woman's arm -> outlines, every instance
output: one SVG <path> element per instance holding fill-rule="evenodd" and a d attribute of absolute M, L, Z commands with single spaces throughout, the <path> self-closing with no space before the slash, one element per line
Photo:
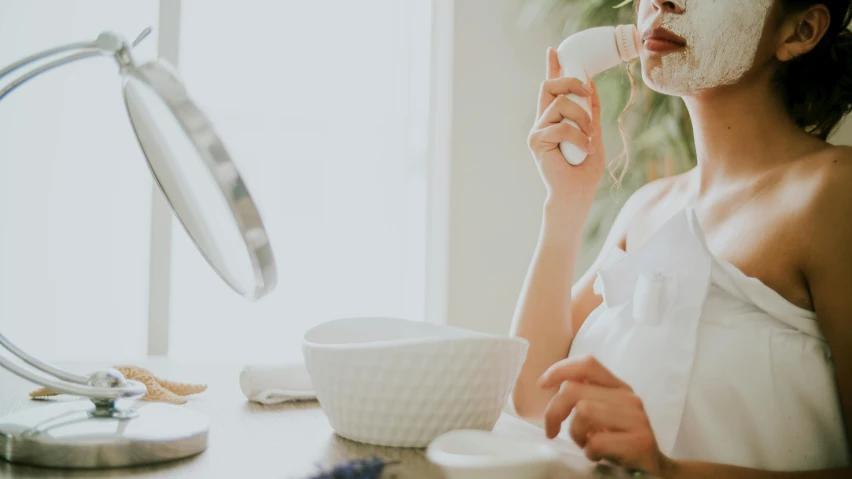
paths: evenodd
<path fill-rule="evenodd" d="M 557 203 L 545 205 L 538 244 L 516 308 L 512 334 L 525 339 L 530 343 L 527 357 L 513 391 L 513 406 L 518 414 L 529 419 L 540 419 L 554 392 L 537 388 L 535 382 L 547 368 L 567 356 L 573 335 L 572 319 L 583 321 L 572 307 L 582 303 L 595 303 L 594 294 L 588 280 L 579 289 L 577 298 L 572 301 L 571 287 L 585 215 L 570 208 L 564 208 Z"/>
<path fill-rule="evenodd" d="M 633 195 L 621 210 L 612 227 L 597 259 L 580 279 L 572 284 L 581 235 L 577 233 L 585 218 L 567 208 L 563 209 L 559 203 L 549 203 L 544 208 L 540 237 L 516 310 L 512 333 L 531 342 L 527 358 L 513 393 L 513 405 L 520 416 L 530 419 L 540 419 L 557 389 L 544 390 L 535 385 L 539 378 L 553 364 L 567 357 L 574 336 L 590 313 L 601 304 L 602 300 L 594 291 L 593 286 L 597 273 L 603 266 L 603 262 L 613 248 L 625 249 L 626 228 L 637 211 L 638 195 Z"/>
<path fill-rule="evenodd" d="M 830 349 L 834 366 L 847 437 L 852 440 L 852 213 L 852 148 L 832 148 L 823 176 L 824 181 L 810 215 L 813 223 L 808 225 L 812 238 L 805 270 L 805 274 L 813 303 L 823 333 Z"/>
<path fill-rule="evenodd" d="M 542 390 L 536 386 L 536 380 L 553 364 L 567 357 L 574 336 L 591 312 L 601 304 L 602 299 L 592 291 L 595 277 L 613 248 L 625 249 L 628 224 L 665 192 L 670 183 L 663 181 L 653 182 L 640 188 L 623 206 L 610 231 L 597 260 L 575 284 L 573 278 L 584 226 L 598 185 L 604 170 L 605 156 L 600 128 L 600 106 L 595 89 L 591 95 L 592 119 L 563 95 L 573 91 L 584 97 L 577 79 L 559 78 L 560 71 L 556 51 L 548 49 L 548 76 L 540 91 L 537 122 L 530 133 L 529 144 L 548 193 L 544 208 L 539 240 L 517 305 L 512 329 L 514 335 L 527 339 L 530 345 L 527 357 L 513 392 L 512 402 L 517 414 L 529 419 L 541 419 L 556 390 Z M 571 119 L 581 125 L 584 134 L 589 131 L 592 151 L 580 166 L 571 166 L 564 159 L 558 147 L 559 142 L 577 133 L 560 121 L 564 118 Z"/>
<path fill-rule="evenodd" d="M 573 272 L 584 226 L 596 189 L 604 170 L 605 158 L 602 138 L 600 134 L 600 109 L 596 91 L 578 79 L 560 77 L 561 71 L 555 49 L 547 50 L 547 74 L 539 92 L 537 118 L 528 138 L 529 147 L 547 191 L 539 242 L 520 297 L 513 324 L 513 334 L 529 340 L 530 348 L 513 394 L 513 405 L 520 415 L 531 418 L 540 416 L 552 394 L 535 388 L 535 381 L 550 365 L 566 356 L 572 335 L 570 318 L 572 305 L 570 292 Z M 574 143 L 589 153 L 586 160 L 578 166 L 571 166 L 562 155 L 558 145 L 564 141 Z M 574 93 L 589 100 L 594 114 L 590 115 L 565 95 Z M 577 128 L 563 122 L 567 119 L 577 124 Z"/>

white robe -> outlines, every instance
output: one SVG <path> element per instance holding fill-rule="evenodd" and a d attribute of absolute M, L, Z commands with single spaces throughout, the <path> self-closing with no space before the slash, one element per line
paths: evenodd
<path fill-rule="evenodd" d="M 814 313 L 795 306 L 766 285 L 710 253 L 694 212 L 689 208 L 675 215 L 641 247 L 628 254 L 617 248 L 599 273 L 594 289 L 605 298 L 603 304 L 589 315 L 573 342 L 569 357 L 592 355 L 633 388 L 642 399 L 662 452 L 675 458 L 690 459 L 779 471 L 812 470 L 851 465 L 831 356 Z"/>

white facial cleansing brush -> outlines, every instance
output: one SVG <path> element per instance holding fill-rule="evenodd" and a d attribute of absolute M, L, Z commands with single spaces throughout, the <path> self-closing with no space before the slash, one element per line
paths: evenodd
<path fill-rule="evenodd" d="M 557 49 L 559 62 L 562 68 L 562 76 L 577 78 L 585 82 L 591 78 L 624 62 L 629 62 L 639 56 L 639 42 L 638 31 L 634 25 L 620 25 L 615 27 L 598 27 L 579 32 L 565 39 Z M 559 147 L 566 160 L 573 165 L 579 165 L 586 159 L 587 153 L 569 142 L 562 142 Z M 571 94 L 567 97 L 577 103 L 591 116 L 591 104 L 589 98 Z M 573 121 L 563 120 L 573 126 L 577 126 Z"/>

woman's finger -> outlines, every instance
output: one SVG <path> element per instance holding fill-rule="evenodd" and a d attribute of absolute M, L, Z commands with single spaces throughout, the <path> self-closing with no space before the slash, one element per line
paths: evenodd
<path fill-rule="evenodd" d="M 631 406 L 633 402 L 628 398 L 631 394 L 622 389 L 616 389 L 568 381 L 561 384 L 560 389 L 549 402 L 544 413 L 545 429 L 548 437 L 552 438 L 557 436 L 561 428 L 562 423 L 567 419 L 578 403 L 584 400 L 606 404 L 616 407 L 635 409 Z"/>
<path fill-rule="evenodd" d="M 594 133 L 594 129 L 591 116 L 579 105 L 575 102 L 564 96 L 559 96 L 548 106 L 540 117 L 536 126 L 543 128 L 550 124 L 555 124 L 559 123 L 564 119 L 570 120 L 578 125 L 581 130 L 589 136 Z"/>
<path fill-rule="evenodd" d="M 574 409 L 574 416 L 569 431 L 572 438 L 580 447 L 584 447 L 590 434 L 605 430 L 626 432 L 632 430 L 646 428 L 647 422 L 641 411 L 627 407 L 623 404 L 582 399 L 578 401 Z"/>
<path fill-rule="evenodd" d="M 594 93 L 594 89 L 589 85 L 583 83 L 581 79 L 569 77 L 563 77 L 554 79 L 547 80 L 542 83 L 542 91 L 550 94 L 554 96 L 561 95 L 575 94 L 584 97 L 591 97 Z"/>
<path fill-rule="evenodd" d="M 557 362 L 544 373 L 539 380 L 539 386 L 545 389 L 553 388 L 565 381 L 583 382 L 587 382 L 601 386 L 615 388 L 621 388 L 632 390 L 629 386 L 614 375 L 591 355 L 583 358 L 576 358 L 567 359 Z"/>
<path fill-rule="evenodd" d="M 546 143 L 556 145 L 564 141 L 570 142 L 589 154 L 594 153 L 594 149 L 590 137 L 575 127 L 566 123 L 559 123 L 547 127 L 541 130 L 534 135 L 535 140 L 541 143 Z"/>
<path fill-rule="evenodd" d="M 570 383 L 563 383 L 559 390 L 550 401 L 545 409 L 544 416 L 545 431 L 548 438 L 555 438 L 560 432 L 562 423 L 567 419 L 576 404 L 581 398 L 577 391 L 572 388 Z"/>
<path fill-rule="evenodd" d="M 569 435 L 576 444 L 582 448 L 584 448 L 589 436 L 594 430 L 594 426 L 588 417 L 584 415 L 575 414 L 569 429 Z M 584 408 L 587 401 L 581 400 L 575 409 Z"/>
<path fill-rule="evenodd" d="M 553 79 L 546 80 L 541 84 L 539 96 L 538 116 L 540 117 L 546 108 L 558 97 L 562 95 L 575 94 L 582 97 L 590 97 L 593 93 L 593 89 L 583 83 L 580 79 L 567 77 L 562 77 Z"/>

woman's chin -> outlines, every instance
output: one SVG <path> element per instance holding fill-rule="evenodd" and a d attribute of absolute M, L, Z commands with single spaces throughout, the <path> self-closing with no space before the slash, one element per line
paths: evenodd
<path fill-rule="evenodd" d="M 685 86 L 686 82 L 676 81 L 672 78 L 667 78 L 662 73 L 661 66 L 655 66 L 650 62 L 647 63 L 643 62 L 642 75 L 643 83 L 650 89 L 658 93 L 670 96 L 687 96 L 691 94 Z"/>
<path fill-rule="evenodd" d="M 649 55 L 646 53 L 641 56 L 641 61 L 642 81 L 651 89 L 660 93 L 664 93 L 660 88 L 657 81 L 654 80 L 654 71 L 662 68 L 662 63 L 660 57 L 657 55 Z"/>
<path fill-rule="evenodd" d="M 656 68 L 661 68 L 658 66 L 654 66 L 647 63 L 643 63 L 642 74 L 642 79 L 645 85 L 652 90 L 658 93 L 665 94 L 672 94 L 668 92 L 668 85 L 664 85 L 654 79 L 655 75 L 653 73 Z"/>

